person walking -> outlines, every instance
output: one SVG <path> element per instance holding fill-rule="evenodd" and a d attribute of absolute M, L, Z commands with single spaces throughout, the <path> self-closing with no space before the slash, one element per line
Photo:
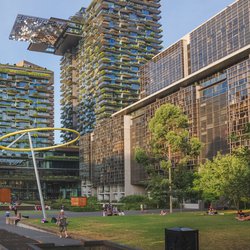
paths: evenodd
<path fill-rule="evenodd" d="M 144 211 L 144 205 L 142 204 L 140 204 L 140 209 L 142 214 Z"/>
<path fill-rule="evenodd" d="M 12 208 L 13 210 L 15 215 L 17 218 L 18 213 L 17 206 L 16 205 Z"/>
<path fill-rule="evenodd" d="M 11 212 L 7 211 L 5 213 L 6 220 L 6 224 L 10 224 L 10 223 L 9 220 L 10 222 L 9 216 L 10 218 L 10 213 Z"/>
<path fill-rule="evenodd" d="M 63 236 L 64 233 L 66 239 L 67 238 L 69 237 L 67 231 L 67 218 L 64 213 L 64 210 L 60 210 L 60 212 L 57 218 L 57 224 L 59 227 L 60 238 L 64 237 Z"/>

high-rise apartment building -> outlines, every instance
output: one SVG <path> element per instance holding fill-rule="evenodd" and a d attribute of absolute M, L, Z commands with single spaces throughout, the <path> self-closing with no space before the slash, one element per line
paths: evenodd
<path fill-rule="evenodd" d="M 0 137 L 16 131 L 32 128 L 41 128 L 54 127 L 54 73 L 51 71 L 26 61 L 23 61 L 14 65 L 0 64 Z M 80 184 L 79 171 L 79 155 L 77 147 L 65 147 L 46 152 L 41 152 L 36 154 L 36 159 L 40 177 L 42 191 L 46 199 L 55 199 L 61 197 L 67 198 L 79 195 Z M 30 153 L 7 151 L 0 151 L 0 187 L 7 187 L 11 189 L 12 199 L 31 200 L 35 200 L 39 199 L 33 163 Z M 33 147 L 48 147 L 54 145 L 54 133 L 49 131 L 31 133 Z M 11 146 L 21 149 L 30 147 L 27 134 Z M 21 135 L 18 135 L 7 138 L 1 141 L 1 146 L 7 146 Z"/>
<path fill-rule="evenodd" d="M 29 49 L 32 50 L 51 53 L 63 56 L 61 62 L 61 84 L 62 123 L 64 127 L 77 129 L 82 134 L 90 132 L 94 129 L 96 123 L 110 116 L 117 111 L 137 101 L 139 93 L 139 68 L 161 50 L 161 26 L 159 22 L 160 16 L 160 0 L 138 0 L 124 1 L 102 0 L 93 0 L 87 9 L 82 8 L 78 13 L 69 20 L 63 20 L 54 18 L 46 19 L 24 16 L 19 15 L 10 36 L 11 39 L 24 40 L 31 42 Z M 70 139 L 70 134 L 64 133 L 64 140 Z"/>
<path fill-rule="evenodd" d="M 200 161 L 214 157 L 218 152 L 225 153 L 230 153 L 234 148 L 242 145 L 250 148 L 249 130 L 250 122 L 250 0 L 237 0 L 212 18 L 154 57 L 147 63 L 140 68 L 141 100 L 113 114 L 111 118 L 97 124 L 93 133 L 82 136 L 80 143 L 80 169 L 83 181 L 82 190 L 85 194 L 96 192 L 99 199 L 113 200 L 125 195 L 145 192 L 143 182 L 146 178 L 144 168 L 137 164 L 134 159 L 136 147 L 141 147 L 150 152 L 150 142 L 151 136 L 148 125 L 155 112 L 162 104 L 171 103 L 180 106 L 188 117 L 190 123 L 189 130 L 191 136 L 197 136 L 203 144 Z"/>
<path fill-rule="evenodd" d="M 0 136 L 23 129 L 41 127 L 41 128 L 54 127 L 54 75 L 52 71 L 46 69 L 28 62 L 27 61 L 23 61 L 15 65 L 0 64 L 0 128 L 1 126 Z M 33 134 L 33 141 L 34 147 L 43 147 L 53 145 L 54 141 L 54 136 L 53 132 L 41 133 L 37 132 L 36 134 Z M 15 145 L 20 148 L 29 146 L 28 138 L 19 140 Z M 6 146 L 12 142 L 13 138 L 8 138 L 1 142 L 1 145 Z"/>

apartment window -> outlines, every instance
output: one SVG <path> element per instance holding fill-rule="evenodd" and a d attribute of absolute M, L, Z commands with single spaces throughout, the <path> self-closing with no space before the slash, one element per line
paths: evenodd
<path fill-rule="evenodd" d="M 108 7 L 110 8 L 114 8 L 115 7 L 114 3 L 108 3 Z"/>
<path fill-rule="evenodd" d="M 137 67 L 132 67 L 131 69 L 134 71 L 138 71 L 140 69 Z"/>
<path fill-rule="evenodd" d="M 109 13 L 114 13 L 114 12 L 113 8 L 109 8 Z"/>
<path fill-rule="evenodd" d="M 139 86 L 140 88 L 139 84 L 133 84 L 132 83 L 131 88 L 135 90 L 139 90 Z"/>
<path fill-rule="evenodd" d="M 132 13 L 130 15 L 129 13 L 129 18 L 132 20 L 138 20 L 138 18 L 136 14 Z"/>
<path fill-rule="evenodd" d="M 117 77 L 113 74 L 107 74 L 107 77 L 112 78 L 110 79 L 115 80 L 116 78 Z"/>
<path fill-rule="evenodd" d="M 115 57 L 113 56 L 110 57 L 111 62 L 115 62 Z"/>
<path fill-rule="evenodd" d="M 148 10 L 144 10 L 143 8 L 142 13 L 142 14 L 147 15 L 149 15 L 149 11 Z"/>
<path fill-rule="evenodd" d="M 27 83 L 25 82 L 19 82 L 18 84 L 17 82 L 17 87 L 26 87 Z"/>
<path fill-rule="evenodd" d="M 2 97 L 3 99 L 7 99 L 8 98 L 8 94 L 6 93 L 2 93 Z"/>
<path fill-rule="evenodd" d="M 8 74 L 4 73 L 0 73 L 0 78 L 7 79 L 8 78 Z"/>
<path fill-rule="evenodd" d="M 146 30 L 146 37 L 149 37 L 151 35 L 152 31 L 150 30 Z"/>
<path fill-rule="evenodd" d="M 109 38 L 109 43 L 112 45 L 116 44 L 115 43 L 115 41 L 112 37 L 110 40 Z"/>
<path fill-rule="evenodd" d="M 114 27 L 114 22 L 111 20 L 109 23 L 109 27 L 112 28 Z"/>

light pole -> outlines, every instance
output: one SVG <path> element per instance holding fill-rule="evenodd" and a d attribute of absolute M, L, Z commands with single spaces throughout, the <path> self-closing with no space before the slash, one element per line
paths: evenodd
<path fill-rule="evenodd" d="M 173 208 L 171 207 L 173 207 L 172 200 L 173 200 L 172 193 L 172 168 L 171 153 L 171 149 L 169 144 L 168 149 L 168 159 L 170 163 L 169 168 L 169 195 L 170 193 L 169 198 L 169 210 L 171 214 L 173 212 Z"/>

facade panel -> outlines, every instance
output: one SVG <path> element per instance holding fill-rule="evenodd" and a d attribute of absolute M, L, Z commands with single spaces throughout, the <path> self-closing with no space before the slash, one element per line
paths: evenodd
<path fill-rule="evenodd" d="M 80 151 L 80 157 L 83 161 L 80 165 L 80 172 L 82 176 L 84 194 L 89 195 L 89 183 L 93 184 L 92 186 L 100 199 L 111 200 L 118 196 L 120 197 L 124 195 L 123 187 L 124 185 L 124 125 L 123 116 L 118 116 L 116 117 L 107 119 L 96 126 L 95 132 L 90 135 L 85 135 L 81 138 L 80 143 L 81 150 Z"/>
<path fill-rule="evenodd" d="M 221 12 L 217 15 L 206 22 L 192 32 L 190 34 L 191 74 L 192 73 L 234 52 L 250 44 L 250 0 L 239 0 L 234 3 Z"/>
<path fill-rule="evenodd" d="M 174 82 L 184 78 L 184 54 L 187 49 L 187 41 L 183 39 L 179 41 L 162 52 L 156 56 L 151 60 L 140 68 L 140 98 L 143 98 L 152 94 L 169 85 Z"/>

